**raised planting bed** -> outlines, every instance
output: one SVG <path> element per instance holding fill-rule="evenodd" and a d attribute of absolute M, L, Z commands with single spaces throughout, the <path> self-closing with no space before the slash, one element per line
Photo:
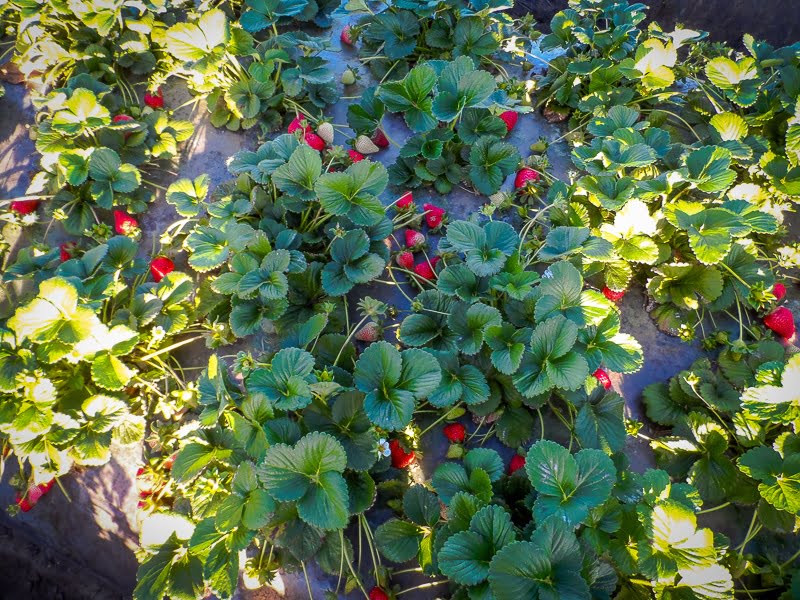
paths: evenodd
<path fill-rule="evenodd" d="M 728 48 L 694 29 L 646 25 L 643 5 L 580 0 L 541 25 L 500 3 L 248 1 L 243 4 L 9 4 L 2 14 L 7 49 L 0 115 L 0 149 L 3 282 L 0 303 L 0 430 L 4 549 L 3 590 L 56 598 L 350 598 L 387 599 L 666 598 L 800 598 L 796 525 L 800 509 L 800 362 L 794 344 L 799 252 L 792 213 L 800 195 L 800 52 L 743 37 Z"/>

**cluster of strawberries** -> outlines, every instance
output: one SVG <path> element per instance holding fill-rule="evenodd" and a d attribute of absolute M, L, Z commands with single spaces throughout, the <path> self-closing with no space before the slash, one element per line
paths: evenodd
<path fill-rule="evenodd" d="M 443 432 L 444 435 L 451 444 L 461 444 L 465 441 L 466 433 L 466 429 L 464 425 L 460 423 L 455 422 L 449 424 L 444 427 Z M 510 459 L 508 470 L 509 476 L 525 465 L 525 457 L 518 454 L 516 454 Z"/>
<path fill-rule="evenodd" d="M 134 217 L 120 210 L 114 210 L 114 216 L 115 222 L 114 229 L 117 234 L 122 235 L 136 235 L 139 231 L 139 223 Z M 153 280 L 157 283 L 161 281 L 163 277 L 174 270 L 175 266 L 172 260 L 165 256 L 158 256 L 151 261 L 150 270 Z M 60 258 L 63 263 L 74 257 L 77 246 L 74 242 L 68 242 L 60 245 Z"/>
<path fill-rule="evenodd" d="M 11 202 L 10 206 L 10 210 L 20 216 L 31 214 L 38 208 L 40 201 L 33 199 L 24 199 Z M 164 105 L 163 93 L 160 88 L 153 94 L 145 93 L 144 98 L 144 103 L 149 107 L 155 109 L 161 109 Z M 121 114 L 114 117 L 111 121 L 115 124 L 134 121 L 133 117 L 125 114 Z"/>
<path fill-rule="evenodd" d="M 144 467 L 140 467 L 136 473 L 136 486 L 139 498 L 137 506 L 140 509 L 145 508 L 147 504 L 147 499 L 162 489 L 164 484 L 158 486 L 156 477 L 154 472 Z M 177 453 L 174 453 L 164 461 L 163 468 L 168 471 L 172 469 Z"/>
<path fill-rule="evenodd" d="M 417 276 L 430 281 L 437 277 L 434 269 L 440 258 L 434 257 L 415 264 L 414 253 L 423 250 L 426 243 L 425 235 L 420 231 L 410 228 L 405 230 L 405 241 L 406 249 L 402 250 L 396 255 L 395 260 L 398 266 L 409 271 L 413 271 Z M 445 209 L 430 203 L 423 204 L 425 222 L 432 232 L 438 231 L 441 227 L 446 213 Z M 412 192 L 406 192 L 395 204 L 398 212 L 408 214 L 416 211 Z"/>
<path fill-rule="evenodd" d="M 541 177 L 540 173 L 534 169 L 528 166 L 522 166 L 517 172 L 515 178 L 514 185 L 517 190 L 526 191 L 531 185 L 540 181 Z M 518 113 L 514 111 L 505 111 L 498 116 L 505 123 L 508 133 L 512 132 L 518 121 Z"/>
<path fill-rule="evenodd" d="M 332 124 L 328 122 L 320 122 L 315 131 L 302 116 L 296 116 L 289 124 L 287 131 L 291 133 L 299 132 L 302 137 L 303 142 L 313 149 L 321 152 L 328 146 L 334 143 L 334 129 Z M 381 129 L 376 129 L 371 137 L 360 135 L 353 143 L 354 149 L 348 149 L 348 156 L 353 163 L 363 161 L 366 155 L 375 153 L 389 146 L 389 140 Z"/>
<path fill-rule="evenodd" d="M 44 496 L 51 491 L 55 483 L 55 479 L 51 479 L 49 482 L 42 484 L 34 485 L 30 485 L 24 495 L 18 492 L 16 496 L 16 503 L 21 512 L 29 512 L 41 499 Z"/>

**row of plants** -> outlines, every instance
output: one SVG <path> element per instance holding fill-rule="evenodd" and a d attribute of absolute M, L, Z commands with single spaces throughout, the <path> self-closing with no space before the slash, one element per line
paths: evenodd
<path fill-rule="evenodd" d="M 278 586 L 278 570 L 303 572 L 311 560 L 336 579 L 327 595 L 353 591 L 379 600 L 445 584 L 454 598 L 589 597 L 731 598 L 736 586 L 749 594 L 793 595 L 800 580 L 782 543 L 791 543 L 797 514 L 795 360 L 750 318 L 755 313 L 782 339 L 791 339 L 795 327 L 773 270 L 794 266 L 781 219 L 793 196 L 792 53 L 748 41 L 753 66 L 724 48 L 704 46 L 696 32 L 640 31 L 641 7 L 600 0 L 580 0 L 555 18 L 544 47 L 566 47 L 542 81 L 545 113 L 555 119 L 571 112 L 569 137 L 579 175 L 570 182 L 553 182 L 543 157 L 525 158 L 504 138 L 514 129 L 529 87 L 499 63 L 529 56 L 511 30 L 535 37 L 527 22 L 515 23 L 494 5 L 396 3 L 377 15 L 365 4 L 349 1 L 346 10 L 370 13 L 341 36 L 381 80 L 347 110 L 355 149 L 332 146 L 332 127 L 316 118 L 334 100 L 331 74 L 318 55 L 328 40 L 277 28 L 297 20 L 326 24 L 331 7 L 308 2 L 200 7 L 154 34 L 155 84 L 174 72 L 207 101 L 215 126 L 274 130 L 292 114 L 289 132 L 231 158 L 233 180 L 210 193 L 207 177 L 176 181 L 164 194 L 181 218 L 161 236 L 173 259 L 184 251 L 191 276 L 162 256 L 148 264 L 136 248 L 137 221 L 120 210 L 114 235 L 93 223 L 94 208 L 144 210 L 141 170 L 192 134 L 156 106 L 139 113 L 126 103 L 115 65 L 126 68 L 117 50 L 96 61 L 78 60 L 63 85 L 43 99 L 37 142 L 48 166 L 36 179 L 62 202 L 65 228 L 76 236 L 90 229 L 95 248 L 24 249 L 3 278 L 34 281 L 34 294 L 4 325 L 1 350 L 4 440 L 43 485 L 75 465 L 99 465 L 109 459 L 111 443 L 146 439 L 149 456 L 138 476 L 144 519 L 136 599 L 231 597 L 239 584 Z M 645 285 L 661 327 L 689 339 L 699 327 L 709 352 L 721 345 L 717 373 L 708 360 L 645 393 L 648 418 L 670 432 L 648 432 L 627 416 L 607 372 L 634 373 L 643 365 L 643 349 L 622 327 L 617 303 L 635 278 Z M 443 194 L 465 181 L 491 200 L 483 212 L 451 223 L 442 207 L 415 204 L 410 188 L 428 184 Z M 239 352 L 231 364 L 215 351 L 198 381 L 189 383 L 173 350 L 203 338 L 212 350 L 238 341 L 250 349 L 274 331 L 272 350 Z M 412 134 L 389 169 L 364 157 L 385 144 L 384 113 L 402 113 Z M 734 506 L 754 511 L 741 545 L 698 523 L 703 514 Z M 663 469 L 636 474 L 623 452 L 629 435 L 648 438 Z M 443 423 L 449 457 L 427 480 L 416 464 Z M 365 286 L 393 286 L 409 303 L 398 307 L 368 296 Z M 82 16 L 80 27 L 129 27 L 129 9 L 121 6 L 112 21 Z M 402 590 L 394 579 L 410 571 L 437 579 Z M 28 510 L 44 493 L 33 486 L 18 504 Z M 715 331 L 729 313 L 739 334 Z M 515 192 L 494 195 L 516 171 Z M 683 44 L 691 48 L 686 62 L 671 58 Z M 397 514 L 373 530 L 386 506 Z M 400 189 L 396 201 L 387 201 L 389 183 Z M 691 77 L 697 87 L 686 91 L 677 84 Z"/>
<path fill-rule="evenodd" d="M 791 249 L 783 245 L 784 219 L 797 200 L 796 108 L 800 91 L 795 84 L 799 64 L 795 47 L 776 48 L 745 35 L 742 55 L 720 44 L 701 43 L 704 34 L 682 29 L 666 34 L 655 23 L 642 30 L 644 7 L 586 0 L 570 2 L 570 8 L 553 17 L 551 34 L 542 38 L 542 48 L 565 50 L 549 64 L 539 99 L 546 109 L 569 118 L 569 139 L 574 144 L 573 161 L 579 173 L 568 187 L 559 187 L 550 198 L 560 204 L 551 213 L 554 223 L 583 226 L 614 244 L 614 260 L 587 267 L 601 276 L 612 293 L 622 293 L 634 278 L 646 285 L 649 297 L 658 305 L 651 314 L 663 330 L 691 339 L 709 313 L 752 309 L 765 316 L 774 306 L 775 267 L 796 267 L 792 260 L 776 260 L 776 255 L 791 255 Z M 598 23 L 611 23 L 610 29 L 599 28 Z"/>
<path fill-rule="evenodd" d="M 4 235 L 30 237 L 29 245 L 12 254 L 8 243 L 2 247 L 4 293 L 15 311 L 4 318 L 2 328 L 2 390 L 4 454 L 12 453 L 20 463 L 18 508 L 27 513 L 71 466 L 97 466 L 108 462 L 113 444 L 140 443 L 148 421 L 177 419 L 183 410 L 184 377 L 170 350 L 182 335 L 203 333 L 203 327 L 194 319 L 193 282 L 162 255 L 149 260 L 136 242 L 142 236 L 135 214 L 145 212 L 160 187 L 153 180 L 178 157 L 179 145 L 193 135 L 192 123 L 173 118 L 160 90 L 137 91 L 156 70 L 163 51 L 156 40 L 177 20 L 171 6 L 118 3 L 95 7 L 91 3 L 53 4 L 7 3 L 5 17 L 14 22 L 13 63 L 31 90 L 37 119 L 31 129 L 40 163 L 24 196 L 3 203 Z"/>
<path fill-rule="evenodd" d="M 306 7 L 261 8 L 263 24 L 244 14 L 246 25 L 232 24 L 220 10 L 186 14 L 180 3 L 147 5 L 118 2 L 107 6 L 7 3 L 2 10 L 12 36 L 13 63 L 31 90 L 37 117 L 31 132 L 41 164 L 24 196 L 2 204 L 7 235 L 20 226 L 35 228 L 44 215 L 43 240 L 10 255 L 10 245 L 3 244 L 4 286 L 10 300 L 21 306 L 2 326 L 4 448 L 17 456 L 21 466 L 19 506 L 27 512 L 39 499 L 42 489 L 75 465 L 100 465 L 108 460 L 112 443 L 137 443 L 146 431 L 150 446 L 164 451 L 162 443 L 177 428 L 194 395 L 173 350 L 223 332 L 207 329 L 205 313 L 197 310 L 194 280 L 175 270 L 174 261 L 162 254 L 146 260 L 151 251 L 137 247 L 142 232 L 135 214 L 144 213 L 160 189 L 184 216 L 190 203 L 201 204 L 208 193 L 208 178 L 173 183 L 166 190 L 159 185 L 178 157 L 179 146 L 194 134 L 191 122 L 175 119 L 165 105 L 161 85 L 172 73 L 187 80 L 191 90 L 206 97 L 211 110 L 228 117 L 211 117 L 216 126 L 246 119 L 248 127 L 260 122 L 266 132 L 280 125 L 285 110 L 296 114 L 308 98 L 335 98 L 326 84 L 332 79 L 322 60 L 313 56 L 326 46 L 322 39 L 300 34 L 278 34 L 275 23 L 294 14 L 305 20 L 321 15 Z M 275 35 L 258 43 L 252 34 L 270 26 Z M 211 72 L 218 78 L 214 86 L 202 87 Z M 318 93 L 310 90 L 312 77 L 320 84 Z M 54 249 L 52 239 L 63 241 Z"/>

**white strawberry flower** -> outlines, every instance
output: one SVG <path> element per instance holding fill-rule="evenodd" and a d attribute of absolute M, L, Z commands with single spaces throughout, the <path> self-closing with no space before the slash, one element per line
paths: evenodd
<path fill-rule="evenodd" d="M 377 452 L 379 456 L 388 457 L 391 453 L 390 447 L 388 441 L 384 438 L 380 438 L 377 445 Z"/>

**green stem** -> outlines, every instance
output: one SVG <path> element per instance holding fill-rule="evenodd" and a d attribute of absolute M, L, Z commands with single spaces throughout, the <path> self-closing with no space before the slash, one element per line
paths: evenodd
<path fill-rule="evenodd" d="M 170 351 L 189 344 L 198 340 L 204 339 L 204 336 L 198 336 L 185 340 L 180 341 L 169 346 L 147 355 L 141 358 L 140 360 L 145 362 L 153 358 Z"/>
<path fill-rule="evenodd" d="M 708 509 L 702 510 L 695 514 L 698 514 L 696 515 L 708 514 L 725 508 L 731 505 L 731 501 L 729 501 L 722 504 Z"/>
<path fill-rule="evenodd" d="M 306 584 L 309 597 L 310 600 L 314 600 L 313 594 L 311 588 L 306 569 L 304 561 L 300 561 Z"/>
<path fill-rule="evenodd" d="M 448 580 L 439 580 L 429 583 L 423 584 L 409 588 L 396 593 L 398 597 L 407 593 L 418 590 L 427 589 L 439 585 L 448 583 Z"/>
<path fill-rule="evenodd" d="M 423 435 L 429 431 L 441 422 L 446 419 L 451 410 L 455 409 L 461 405 L 461 401 L 457 402 L 452 408 L 448 409 L 440 418 L 435 421 L 429 426 L 419 434 L 419 438 L 421 439 Z"/>
<path fill-rule="evenodd" d="M 347 557 L 345 552 L 346 560 L 347 564 L 352 575 L 356 583 L 362 592 L 365 598 L 369 600 L 369 596 L 364 587 L 359 576 L 357 574 L 354 569 L 351 561 L 349 557 Z M 345 544 L 344 539 L 343 530 L 339 530 L 340 543 L 343 548 Z M 360 542 L 360 535 L 359 540 Z"/>

